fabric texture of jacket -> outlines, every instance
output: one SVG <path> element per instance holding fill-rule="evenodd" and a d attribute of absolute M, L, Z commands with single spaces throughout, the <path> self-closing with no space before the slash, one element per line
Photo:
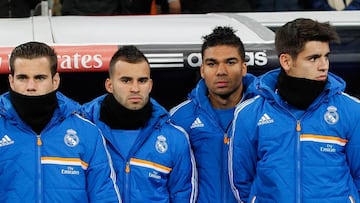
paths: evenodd
<path fill-rule="evenodd" d="M 199 178 L 199 188 L 198 203 L 205 203 L 212 202 L 221 203 L 219 202 L 227 203 L 236 202 L 229 183 L 227 165 L 228 142 L 229 138 L 226 132 L 221 127 L 219 118 L 214 111 L 212 106 L 208 98 L 208 89 L 203 79 L 201 79 L 189 95 L 189 99 L 170 110 L 171 116 L 171 121 L 185 129 L 189 135 L 192 148 L 194 152 Z M 248 74 L 243 79 L 244 90 L 243 99 L 250 97 L 253 93 L 249 88 L 250 84 L 255 80 L 255 76 Z M 229 128 L 231 123 L 229 123 Z"/>
<path fill-rule="evenodd" d="M 4 203 L 43 202 L 62 202 L 71 203 L 86 202 L 99 203 L 112 202 L 110 203 L 120 202 L 120 196 L 116 185 L 114 173 L 108 153 L 105 147 L 105 140 L 96 126 L 87 120 L 84 119 L 74 112 L 81 106 L 57 91 L 58 105 L 52 118 L 42 132 L 38 135 L 26 124 L 22 121 L 13 107 L 9 99 L 9 93 L 4 93 L 0 98 L 0 202 Z"/>
<path fill-rule="evenodd" d="M 124 157 L 120 152 L 112 135 L 112 129 L 100 120 L 100 110 L 101 104 L 106 95 L 103 95 L 90 102 L 83 105 L 82 111 L 84 116 L 95 122 L 95 123 L 102 131 L 107 140 L 109 151 L 112 157 L 123 202 L 128 203 L 135 203 L 152 202 L 163 203 L 167 202 L 176 203 L 195 202 L 197 195 L 197 175 L 195 165 L 195 161 L 191 151 L 188 136 L 183 129 L 170 123 L 168 112 L 153 99 L 150 100 L 153 108 L 152 116 L 146 125 L 141 131 L 130 151 L 128 157 Z"/>
<path fill-rule="evenodd" d="M 246 101 L 237 107 L 233 125 L 231 131 L 232 135 L 229 152 L 229 169 L 230 181 L 236 197 L 244 202 L 271 202 L 284 203 L 293 202 L 304 203 L 359 202 L 360 177 L 360 101 L 344 93 L 345 83 L 342 79 L 332 73 L 328 73 L 328 81 L 323 91 L 305 111 L 297 110 L 285 103 L 277 93 L 276 88 L 277 80 L 280 70 L 276 69 L 263 75 L 255 86 L 259 88 L 260 95 Z"/>

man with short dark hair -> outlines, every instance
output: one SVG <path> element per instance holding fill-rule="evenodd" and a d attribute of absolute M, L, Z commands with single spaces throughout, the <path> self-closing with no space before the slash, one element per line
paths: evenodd
<path fill-rule="evenodd" d="M 165 203 L 170 202 L 174 203 L 195 202 L 197 195 L 197 177 L 194 159 L 186 132 L 181 128 L 170 123 L 168 112 L 150 96 L 153 83 L 150 74 L 150 66 L 148 60 L 136 46 L 129 45 L 120 47 L 111 59 L 109 69 L 109 77 L 105 82 L 105 87 L 108 93 L 97 98 L 83 106 L 84 115 L 95 123 L 103 131 L 113 161 L 122 198 L 125 203 L 136 202 L 152 202 Z"/>
<path fill-rule="evenodd" d="M 209 34 L 203 37 L 204 40 L 201 48 L 202 58 L 202 64 L 200 68 L 201 79 L 189 95 L 188 99 L 171 110 L 171 120 L 176 124 L 181 126 L 188 132 L 194 153 L 199 175 L 199 193 L 198 202 L 201 203 L 215 202 L 222 203 L 236 202 L 231 190 L 228 178 L 227 161 L 228 144 L 229 138 L 227 132 L 231 125 L 232 120 L 235 107 L 247 98 L 254 96 L 249 86 L 255 80 L 255 76 L 247 73 L 247 68 L 245 60 L 245 51 L 243 43 L 231 27 L 226 27 L 218 26 Z"/>
<path fill-rule="evenodd" d="M 238 201 L 245 202 L 275 202 L 279 203 L 300 202 L 359 202 L 360 180 L 360 101 L 343 92 L 345 88 L 345 82 L 337 76 L 329 72 L 329 66 L 330 42 L 337 42 L 339 38 L 334 28 L 329 23 L 323 23 L 310 19 L 299 18 L 291 21 L 276 30 L 275 45 L 281 67 L 263 75 L 255 85 L 258 89 L 259 95 L 238 106 L 236 110 L 229 151 L 230 181 Z"/>
<path fill-rule="evenodd" d="M 25 202 L 57 202 L 76 203 L 80 202 L 103 203 L 116 203 L 121 201 L 116 184 L 113 168 L 105 147 L 104 140 L 99 130 L 95 125 L 79 116 L 76 112 L 81 106 L 57 91 L 60 81 L 59 73 L 57 71 L 57 57 L 55 51 L 49 46 L 40 42 L 27 42 L 14 48 L 10 57 L 10 72 L 9 77 L 10 91 L 0 96 L 0 194 L 0 202 L 4 203 Z"/>

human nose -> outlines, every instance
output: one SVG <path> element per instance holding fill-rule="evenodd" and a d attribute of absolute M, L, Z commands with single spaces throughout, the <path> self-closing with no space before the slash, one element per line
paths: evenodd
<path fill-rule="evenodd" d="M 34 79 L 29 79 L 27 83 L 27 91 L 32 91 L 36 90 L 36 83 Z"/>
<path fill-rule="evenodd" d="M 219 63 L 218 67 L 217 68 L 217 73 L 216 71 L 217 75 L 225 75 L 227 71 L 226 70 L 226 65 L 223 63 Z"/>
<path fill-rule="evenodd" d="M 138 92 L 139 90 L 139 83 L 136 81 L 132 83 L 131 87 L 131 91 L 134 92 Z"/>
<path fill-rule="evenodd" d="M 324 58 L 320 58 L 318 66 L 319 71 L 325 71 L 329 69 L 329 59 L 326 57 L 322 57 Z"/>

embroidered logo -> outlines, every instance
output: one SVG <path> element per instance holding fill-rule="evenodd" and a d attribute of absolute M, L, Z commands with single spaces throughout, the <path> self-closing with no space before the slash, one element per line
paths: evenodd
<path fill-rule="evenodd" d="M 336 151 L 336 149 L 333 144 L 326 144 L 326 146 L 320 147 L 320 151 L 322 152 L 329 153 L 335 153 Z"/>
<path fill-rule="evenodd" d="M 159 173 L 155 171 L 151 171 L 153 172 L 149 172 L 148 174 L 150 178 L 159 179 L 161 179 L 161 177 Z"/>
<path fill-rule="evenodd" d="M 78 145 L 79 141 L 80 141 L 76 131 L 72 129 L 68 129 L 65 136 L 64 137 L 64 142 L 67 146 L 72 147 L 76 147 L 74 146 Z"/>
<path fill-rule="evenodd" d="M 275 121 L 266 113 L 264 113 L 262 117 L 260 119 L 257 124 L 259 126 L 261 125 L 273 123 Z"/>
<path fill-rule="evenodd" d="M 190 127 L 191 129 L 199 127 L 204 127 L 204 125 L 201 120 L 197 117 Z"/>
<path fill-rule="evenodd" d="M 157 138 L 157 140 L 155 144 L 155 146 L 156 150 L 160 153 L 164 153 L 166 152 L 168 148 L 168 143 L 167 145 L 166 139 L 163 135 L 159 135 Z"/>
<path fill-rule="evenodd" d="M 79 175 L 80 173 L 80 171 L 76 170 L 72 167 L 68 167 L 65 169 L 61 169 L 61 174 L 68 175 Z"/>
<path fill-rule="evenodd" d="M 8 135 L 4 135 L 4 136 L 0 141 L 0 147 L 6 146 L 9 145 L 14 144 L 14 142 Z"/>
<path fill-rule="evenodd" d="M 332 125 L 338 122 L 339 118 L 339 116 L 337 112 L 337 108 L 334 106 L 330 106 L 327 108 L 327 112 L 324 115 L 324 119 L 328 124 Z"/>

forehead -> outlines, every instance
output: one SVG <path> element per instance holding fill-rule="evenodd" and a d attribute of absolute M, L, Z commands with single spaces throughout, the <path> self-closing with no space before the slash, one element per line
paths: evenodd
<path fill-rule="evenodd" d="M 16 58 L 14 61 L 14 74 L 23 74 L 32 75 L 47 74 L 51 74 L 51 71 L 50 62 L 47 57 L 39 57 L 37 58 L 30 59 L 24 58 Z"/>
<path fill-rule="evenodd" d="M 330 50 L 329 44 L 328 42 L 314 41 L 310 41 L 306 42 L 302 51 L 300 52 L 307 55 L 318 54 L 325 54 L 329 52 Z"/>
<path fill-rule="evenodd" d="M 204 55 L 203 57 L 204 59 L 211 58 L 240 58 L 240 55 L 237 47 L 228 45 L 218 45 L 216 46 L 209 47 L 204 51 Z"/>
<path fill-rule="evenodd" d="M 145 61 L 140 62 L 136 63 L 130 63 L 123 61 L 119 60 L 119 61 L 115 63 L 114 74 L 115 76 L 120 77 L 129 77 L 133 78 L 144 77 L 150 77 L 150 68 L 147 62 Z"/>

